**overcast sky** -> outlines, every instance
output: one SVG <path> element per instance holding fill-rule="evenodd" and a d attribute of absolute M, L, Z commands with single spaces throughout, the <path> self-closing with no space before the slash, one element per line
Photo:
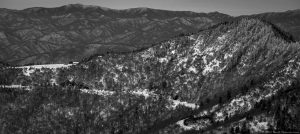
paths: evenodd
<path fill-rule="evenodd" d="M 146 7 L 159 9 L 176 10 L 180 10 L 200 12 L 210 12 L 217 11 L 231 15 L 235 16 L 240 15 L 253 14 L 265 12 L 274 12 L 298 9 L 300 8 L 300 0 L 0 0 L 0 8 L 19 9 L 24 9 L 30 7 L 55 7 L 64 5 L 69 4 L 73 4 L 80 3 L 86 5 L 96 5 L 104 7 L 112 8 L 117 9 L 122 9 L 140 7 Z"/>

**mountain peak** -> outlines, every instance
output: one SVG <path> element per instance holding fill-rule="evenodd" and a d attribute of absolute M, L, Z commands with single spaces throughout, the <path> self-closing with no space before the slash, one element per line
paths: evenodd
<path fill-rule="evenodd" d="M 142 11 L 146 11 L 151 10 L 151 8 L 145 7 L 138 7 L 136 8 L 131 8 L 128 10 L 135 10 Z"/>
<path fill-rule="evenodd" d="M 71 4 L 63 6 L 63 7 L 68 8 L 75 8 L 90 9 L 101 9 L 107 11 L 108 10 L 112 10 L 112 9 L 105 7 L 98 6 L 94 5 L 86 5 L 79 3 L 75 3 L 77 4 Z"/>
<path fill-rule="evenodd" d="M 280 28 L 274 24 L 270 22 L 263 19 L 258 18 L 246 17 L 244 18 L 236 18 L 229 21 L 226 21 L 219 24 L 219 25 L 230 26 L 230 24 L 241 29 L 245 30 L 249 32 L 256 32 L 258 31 L 254 29 L 263 29 L 265 33 L 272 33 L 276 38 L 280 38 L 288 42 L 295 42 L 295 40 L 292 36 L 292 35 L 284 31 Z M 218 25 L 214 26 L 212 27 L 217 27 Z"/>
<path fill-rule="evenodd" d="M 124 11 L 134 13 L 145 13 L 153 10 L 155 10 L 147 7 L 138 7 L 136 8 L 131 8 L 122 10 Z"/>

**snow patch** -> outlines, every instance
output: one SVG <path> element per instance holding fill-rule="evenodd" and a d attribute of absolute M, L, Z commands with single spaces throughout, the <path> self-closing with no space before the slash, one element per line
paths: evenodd
<path fill-rule="evenodd" d="M 53 79 L 50 79 L 50 83 L 53 85 L 58 85 L 58 84 L 55 78 L 51 78 Z"/>
<path fill-rule="evenodd" d="M 241 45 L 241 43 L 236 43 L 233 48 L 232 53 L 234 53 L 238 50 Z"/>
<path fill-rule="evenodd" d="M 190 66 L 192 67 L 188 67 L 190 68 L 186 71 L 191 72 L 192 72 L 196 74 L 198 73 L 198 71 L 194 66 Z"/>
<path fill-rule="evenodd" d="M 198 55 L 202 55 L 203 54 L 200 49 L 202 44 L 204 43 L 204 41 L 202 37 L 203 36 L 199 36 L 191 48 L 192 49 L 194 50 L 193 56 Z"/>
<path fill-rule="evenodd" d="M 223 71 L 224 68 L 220 68 L 220 63 L 222 62 L 216 59 L 215 59 L 208 64 L 205 65 L 207 66 L 205 66 L 203 71 L 202 72 L 203 75 L 207 75 L 207 74 L 215 71 L 219 72 Z M 205 58 L 204 63 L 208 63 L 207 62 Z"/>
<path fill-rule="evenodd" d="M 147 59 L 153 57 L 154 57 L 154 52 L 153 48 L 151 48 L 141 54 L 141 56 L 143 59 Z"/>
<path fill-rule="evenodd" d="M 179 66 L 184 63 L 183 67 L 187 66 L 186 65 L 187 60 L 188 62 L 188 57 L 183 57 L 185 58 L 181 58 L 178 62 L 178 66 Z"/>
<path fill-rule="evenodd" d="M 219 43 L 223 43 L 225 40 L 227 36 L 226 34 L 225 34 L 217 38 L 218 42 L 219 40 Z"/>
<path fill-rule="evenodd" d="M 199 106 L 193 103 L 190 103 L 177 100 L 169 99 L 170 102 L 171 100 L 171 104 L 172 102 L 171 108 L 175 109 L 176 107 L 181 105 L 182 106 L 183 106 L 194 109 L 199 108 Z"/>
<path fill-rule="evenodd" d="M 121 71 L 123 70 L 123 65 L 116 65 L 116 68 Z"/>
<path fill-rule="evenodd" d="M 187 37 L 189 38 L 187 39 L 192 40 L 196 40 L 194 37 L 194 35 L 192 35 Z"/>
<path fill-rule="evenodd" d="M 268 122 L 254 122 L 256 123 L 251 122 L 249 123 L 250 125 L 250 129 L 254 132 L 260 132 L 264 131 L 268 129 Z"/>
<path fill-rule="evenodd" d="M 171 54 L 175 54 L 176 52 L 177 51 L 173 50 L 172 49 Z"/>
<path fill-rule="evenodd" d="M 232 58 L 234 56 L 231 54 L 226 53 L 224 56 L 224 59 L 227 60 L 228 58 Z"/>
<path fill-rule="evenodd" d="M 159 62 L 162 63 L 166 62 L 167 64 L 168 60 L 167 58 L 158 58 Z"/>
<path fill-rule="evenodd" d="M 214 53 L 219 51 L 223 48 L 222 47 L 221 45 L 217 45 L 209 47 L 208 47 L 201 53 L 206 55 L 213 56 L 214 54 Z"/>
<path fill-rule="evenodd" d="M 202 56 L 202 61 L 203 59 L 204 64 L 207 64 L 207 61 L 206 56 Z"/>

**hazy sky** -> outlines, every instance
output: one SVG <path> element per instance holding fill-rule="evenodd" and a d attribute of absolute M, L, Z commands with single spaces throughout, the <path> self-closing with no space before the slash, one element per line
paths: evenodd
<path fill-rule="evenodd" d="M 159 9 L 176 10 L 180 10 L 200 12 L 208 12 L 217 11 L 231 15 L 235 16 L 237 15 L 252 14 L 266 12 L 287 11 L 285 10 L 300 9 L 300 0 L 0 0 L 0 8 L 18 9 L 22 9 L 30 7 L 55 7 L 70 4 L 80 3 L 86 5 L 95 5 L 117 9 L 133 8 L 138 7 L 147 7 Z"/>

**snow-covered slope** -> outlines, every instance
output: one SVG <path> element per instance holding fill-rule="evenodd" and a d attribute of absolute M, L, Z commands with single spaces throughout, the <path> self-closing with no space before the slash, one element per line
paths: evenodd
<path fill-rule="evenodd" d="M 135 90 L 130 87 L 141 87 L 149 89 L 165 88 L 165 90 L 170 90 L 171 94 L 177 94 L 183 100 L 196 102 L 204 97 L 211 97 L 218 92 L 230 90 L 254 83 L 258 83 L 257 79 L 262 79 L 273 72 L 278 68 L 286 65 L 293 57 L 295 60 L 290 66 L 294 72 L 293 74 L 297 73 L 298 64 L 296 55 L 299 48 L 297 43 L 289 43 L 281 39 L 271 27 L 258 20 L 251 19 L 249 20 L 244 19 L 230 24 L 223 24 L 212 30 L 208 30 L 195 34 L 169 40 L 146 50 L 137 53 L 121 55 L 113 54 L 96 58 L 78 67 L 77 73 L 81 74 L 80 72 L 86 71 L 90 72 L 82 75 L 68 74 L 77 81 L 81 81 L 93 87 L 110 90 L 111 86 L 117 86 L 114 88 L 128 89 Z M 95 75 L 91 72 L 100 72 Z"/>
<path fill-rule="evenodd" d="M 112 54 L 105 56 L 99 56 L 73 69 L 73 73 L 69 73 L 64 77 L 72 77 L 75 81 L 82 82 L 89 86 L 99 90 L 118 91 L 131 91 L 137 95 L 145 93 L 135 92 L 141 89 L 147 89 L 151 92 L 171 99 L 172 104 L 171 107 L 175 107 L 181 105 L 187 108 L 198 109 L 207 102 L 210 106 L 209 99 L 214 103 L 217 101 L 224 104 L 215 111 L 210 111 L 217 115 L 213 117 L 215 121 L 225 121 L 226 116 L 233 117 L 252 110 L 256 104 L 275 95 L 278 91 L 290 86 L 298 78 L 300 66 L 299 55 L 299 43 L 295 43 L 284 40 L 284 36 L 271 26 L 261 21 L 253 19 L 242 19 L 242 20 L 225 23 L 218 25 L 211 29 L 205 30 L 198 33 L 176 38 L 162 42 L 148 49 L 133 53 L 125 54 Z M 199 129 L 199 125 L 192 124 L 192 126 L 185 126 L 184 129 Z M 182 120 L 178 120 L 177 124 L 182 125 Z M 230 98 L 226 93 L 230 92 Z"/>

